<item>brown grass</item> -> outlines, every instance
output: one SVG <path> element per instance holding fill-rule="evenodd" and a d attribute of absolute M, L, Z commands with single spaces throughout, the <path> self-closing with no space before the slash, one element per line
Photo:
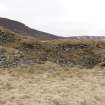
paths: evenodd
<path fill-rule="evenodd" d="M 24 65 L 20 67 L 15 68 L 10 70 L 5 69 L 4 71 L 3 68 L 0 72 L 0 105 L 105 105 L 105 73 L 104 69 L 97 68 L 97 67 L 93 69 L 88 69 L 68 68 L 63 68 L 56 64 L 50 63 L 51 62 L 46 62 L 46 64 L 26 66 Z"/>

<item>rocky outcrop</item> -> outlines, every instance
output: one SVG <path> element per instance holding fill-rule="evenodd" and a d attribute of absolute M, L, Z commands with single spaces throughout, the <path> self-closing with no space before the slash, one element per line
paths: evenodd
<path fill-rule="evenodd" d="M 105 60 L 105 42 L 100 43 L 99 41 L 96 45 L 96 41 L 95 43 L 94 41 L 95 44 L 87 43 L 89 44 L 85 43 L 80 43 L 80 42 L 76 44 L 71 43 L 67 42 L 64 44 L 65 43 L 60 44 L 56 44 L 56 45 L 51 43 L 47 44 L 49 43 L 44 43 L 38 42 L 40 43 L 29 44 L 31 43 L 24 43 L 17 47 L 18 50 L 23 52 L 26 56 L 25 57 L 26 61 L 30 59 L 36 63 L 41 62 L 39 63 L 49 61 L 57 63 L 63 65 L 72 66 L 76 66 L 76 65 L 81 67 L 90 68 L 94 67 L 96 65 L 101 62 L 104 62 Z"/>

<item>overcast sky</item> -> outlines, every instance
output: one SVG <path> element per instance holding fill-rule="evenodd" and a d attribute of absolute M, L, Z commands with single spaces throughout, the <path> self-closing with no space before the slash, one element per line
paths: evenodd
<path fill-rule="evenodd" d="M 105 35 L 105 0 L 0 0 L 0 17 L 11 18 L 9 19 L 17 20 L 24 23 L 29 26 L 36 29 L 51 33 L 58 35 L 66 36 L 83 35 Z"/>

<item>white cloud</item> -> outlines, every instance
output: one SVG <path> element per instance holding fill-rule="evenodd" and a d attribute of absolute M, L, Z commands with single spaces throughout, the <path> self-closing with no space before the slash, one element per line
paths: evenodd
<path fill-rule="evenodd" d="M 4 4 L 0 3 L 0 12 L 6 12 L 7 10 L 6 6 Z"/>
<path fill-rule="evenodd" d="M 105 5 L 105 0 L 1 0 L 0 5 L 0 16 L 3 17 L 7 17 L 12 19 L 21 21 L 34 28 L 48 32 L 50 32 L 55 34 L 68 36 L 71 35 L 85 35 L 89 34 L 96 35 L 104 35 L 105 33 L 104 28 L 105 30 L 105 14 L 104 12 L 105 8 L 104 3 Z"/>

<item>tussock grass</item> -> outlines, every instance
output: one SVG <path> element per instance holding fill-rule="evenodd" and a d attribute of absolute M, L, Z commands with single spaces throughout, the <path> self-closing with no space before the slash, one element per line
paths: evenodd
<path fill-rule="evenodd" d="M 81 69 L 77 67 L 71 68 L 67 68 L 61 67 L 61 66 L 54 63 L 48 62 L 44 63 L 46 64 L 25 65 L 20 66 L 12 69 L 7 69 L 3 70 L 3 68 L 0 72 L 0 92 L 1 94 L 0 99 L 0 103 L 5 105 L 9 103 L 11 105 L 37 105 L 85 105 L 104 105 L 105 101 L 104 98 L 105 100 L 105 70 L 104 68 L 96 67 L 93 69 Z"/>
<path fill-rule="evenodd" d="M 104 73 L 103 74 L 105 73 L 105 68 L 103 67 L 102 69 L 100 66 L 96 66 L 96 67 L 92 69 L 87 69 L 83 68 L 81 69 L 77 67 L 79 66 L 75 67 L 71 67 L 73 68 L 69 67 L 61 66 L 55 63 L 49 62 L 49 61 L 44 64 L 40 64 L 24 65 L 18 66 L 15 68 L 11 68 L 11 70 L 8 70 L 8 67 L 7 70 L 8 71 L 10 71 L 14 73 L 19 76 L 28 77 L 32 76 L 33 77 L 37 75 L 42 75 L 42 77 L 49 78 L 49 79 L 52 78 L 62 78 L 62 79 L 66 78 L 70 78 L 74 77 L 81 78 L 85 76 L 92 75 L 96 75 L 100 73 Z"/>

